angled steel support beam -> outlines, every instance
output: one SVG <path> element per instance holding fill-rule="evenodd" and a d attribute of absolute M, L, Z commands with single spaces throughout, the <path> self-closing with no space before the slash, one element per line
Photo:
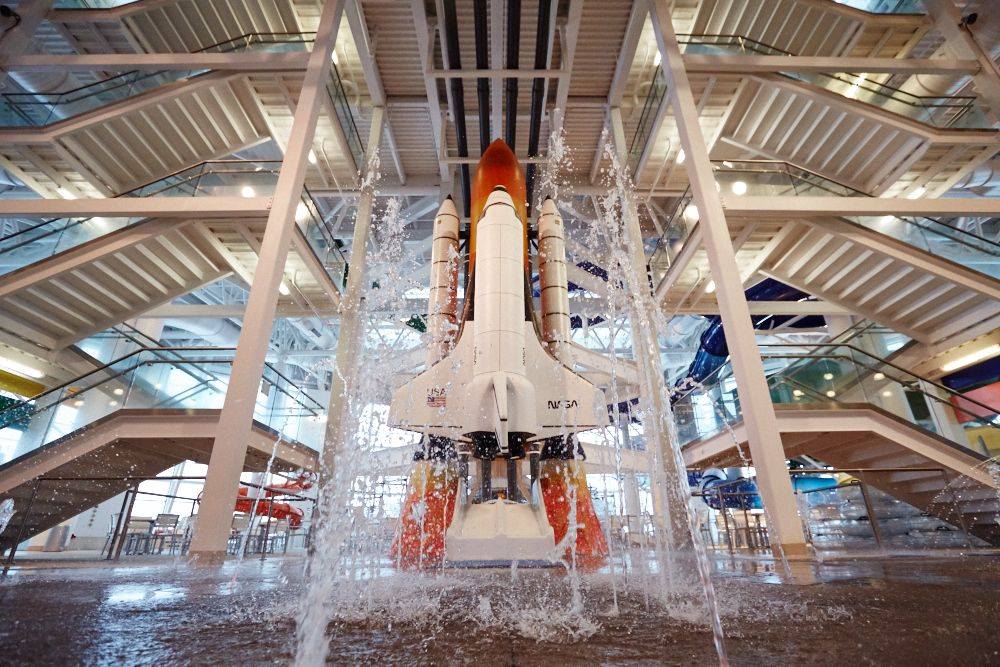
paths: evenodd
<path fill-rule="evenodd" d="M 964 22 L 962 13 L 952 0 L 922 0 L 935 26 L 945 39 L 946 48 L 957 58 L 973 58 L 982 68 L 972 76 L 973 83 L 977 92 L 986 102 L 995 117 L 1000 117 L 1000 71 L 988 52 L 982 46 Z"/>
<path fill-rule="evenodd" d="M 444 132 L 440 101 L 436 79 L 425 75 L 424 79 L 426 94 L 426 101 L 437 155 L 441 158 L 446 154 L 446 138 Z M 428 24 L 423 0 L 411 0 L 411 9 L 422 63 L 432 63 L 432 32 Z M 439 162 L 439 173 L 442 183 L 451 182 L 451 173 L 449 168 L 444 162 Z"/>
<path fill-rule="evenodd" d="M 583 0 L 570 0 L 567 19 L 562 36 L 562 50 L 561 63 L 563 68 L 571 74 L 574 61 L 583 9 Z M 555 116 L 553 126 L 553 132 L 557 133 L 563 128 L 569 96 L 571 78 L 567 76 L 559 79 L 556 90 Z"/>
<path fill-rule="evenodd" d="M 279 174 L 255 272 L 225 400 L 219 419 L 219 426 L 211 454 L 197 527 L 190 546 L 190 557 L 195 563 L 218 564 L 224 560 L 231 527 L 233 502 L 244 465 L 253 422 L 253 414 L 273 325 L 285 263 L 295 227 L 295 218 L 308 168 L 308 153 L 312 146 L 332 61 L 331 59 L 346 0 L 325 0 L 314 45 L 309 59 L 292 122 L 292 127 Z"/>
<path fill-rule="evenodd" d="M 671 3 L 667 0 L 649 0 L 648 4 L 682 146 L 687 156 L 687 167 L 694 199 L 700 213 L 700 225 L 712 275 L 717 285 L 716 297 L 727 336 L 738 393 L 745 417 L 749 444 L 757 475 L 757 484 L 768 514 L 772 548 L 782 555 L 806 556 L 807 551 L 802 526 L 786 465 L 782 442 L 759 350 L 757 346 L 743 285 L 721 199 L 718 193 L 707 147 L 700 127 L 697 109 L 671 19 Z"/>

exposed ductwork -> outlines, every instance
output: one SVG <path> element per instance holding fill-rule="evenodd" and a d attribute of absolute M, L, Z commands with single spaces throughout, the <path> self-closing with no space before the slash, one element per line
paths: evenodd
<path fill-rule="evenodd" d="M 542 114 L 545 102 L 545 79 L 541 77 L 534 77 L 532 84 L 532 91 L 530 115 L 528 157 L 536 157 L 538 153 Z M 537 71 L 546 69 L 548 61 L 552 2 L 548 0 L 541 0 L 539 4 L 534 66 Z M 536 169 L 536 164 L 528 164 L 526 171 L 526 187 L 529 211 L 533 205 L 534 184 Z"/>
<path fill-rule="evenodd" d="M 508 0 L 508 9 L 506 27 L 507 34 L 506 45 L 506 69 L 511 70 L 519 69 L 519 55 L 521 8 L 520 0 Z M 508 77 L 505 81 L 506 110 L 505 117 L 505 141 L 511 150 L 515 152 L 518 102 L 518 79 Z"/>
<path fill-rule="evenodd" d="M 464 96 L 463 82 L 462 78 L 450 78 L 449 83 L 456 135 L 457 148 L 460 157 L 468 157 L 467 130 Z M 460 53 L 455 0 L 444 0 L 443 5 L 444 10 L 445 44 L 446 65 L 448 69 L 458 70 L 462 68 Z M 468 164 L 461 164 L 464 210 L 464 216 L 470 215 L 470 181 L 469 168 Z"/>
<path fill-rule="evenodd" d="M 485 70 L 489 68 L 487 12 L 487 0 L 475 0 L 474 5 L 475 38 L 476 54 L 476 67 L 480 70 Z M 477 97 L 479 121 L 480 147 L 480 154 L 484 153 L 491 142 L 492 136 L 489 113 L 490 101 L 490 79 L 480 76 L 477 80 Z"/>

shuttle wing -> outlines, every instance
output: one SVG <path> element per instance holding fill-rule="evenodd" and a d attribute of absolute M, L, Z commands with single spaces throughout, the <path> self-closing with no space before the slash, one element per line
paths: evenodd
<path fill-rule="evenodd" d="M 484 401 L 476 389 L 481 382 L 473 383 L 473 348 L 470 321 L 452 352 L 439 362 L 396 390 L 390 406 L 389 424 L 394 427 L 459 440 L 466 433 L 478 430 L 493 430 L 498 422 L 507 421 L 506 406 L 515 406 L 528 399 L 535 402 L 535 424 L 531 431 L 535 440 L 603 427 L 610 423 L 603 391 L 564 365 L 542 347 L 532 322 L 525 321 L 525 364 L 531 386 L 526 387 L 509 381 L 487 383 L 493 391 L 506 391 L 507 395 L 495 397 L 497 401 Z M 485 405 L 497 405 L 503 414 L 491 415 L 481 414 Z"/>

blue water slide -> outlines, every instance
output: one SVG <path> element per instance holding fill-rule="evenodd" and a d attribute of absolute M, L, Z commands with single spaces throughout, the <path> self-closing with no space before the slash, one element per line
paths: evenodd
<path fill-rule="evenodd" d="M 729 350 L 720 316 L 709 316 L 709 327 L 702 334 L 699 348 L 685 376 L 697 382 L 701 382 L 724 364 L 729 354 Z M 746 290 L 745 294 L 748 301 L 797 301 L 806 298 L 808 294 L 775 280 L 768 278 Z M 755 329 L 760 330 L 777 328 L 796 318 L 792 316 L 758 315 L 751 318 Z M 797 319 L 793 326 L 801 328 L 812 328 L 825 325 L 823 316 L 806 316 Z"/>
<path fill-rule="evenodd" d="M 705 471 L 688 471 L 688 484 L 700 492 L 703 503 L 718 511 L 724 503 L 725 508 L 746 510 L 763 509 L 762 503 L 755 480 L 738 476 L 739 469 L 709 469 Z M 836 488 L 840 482 L 832 475 L 796 474 L 792 470 L 791 477 L 793 489 L 798 492 L 809 492 Z"/>

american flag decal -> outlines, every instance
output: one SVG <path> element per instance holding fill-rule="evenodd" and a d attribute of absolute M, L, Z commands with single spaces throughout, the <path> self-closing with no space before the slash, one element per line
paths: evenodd
<path fill-rule="evenodd" d="M 444 408 L 447 404 L 446 392 L 440 388 L 434 388 L 428 393 L 426 401 L 427 407 L 438 408 Z"/>

